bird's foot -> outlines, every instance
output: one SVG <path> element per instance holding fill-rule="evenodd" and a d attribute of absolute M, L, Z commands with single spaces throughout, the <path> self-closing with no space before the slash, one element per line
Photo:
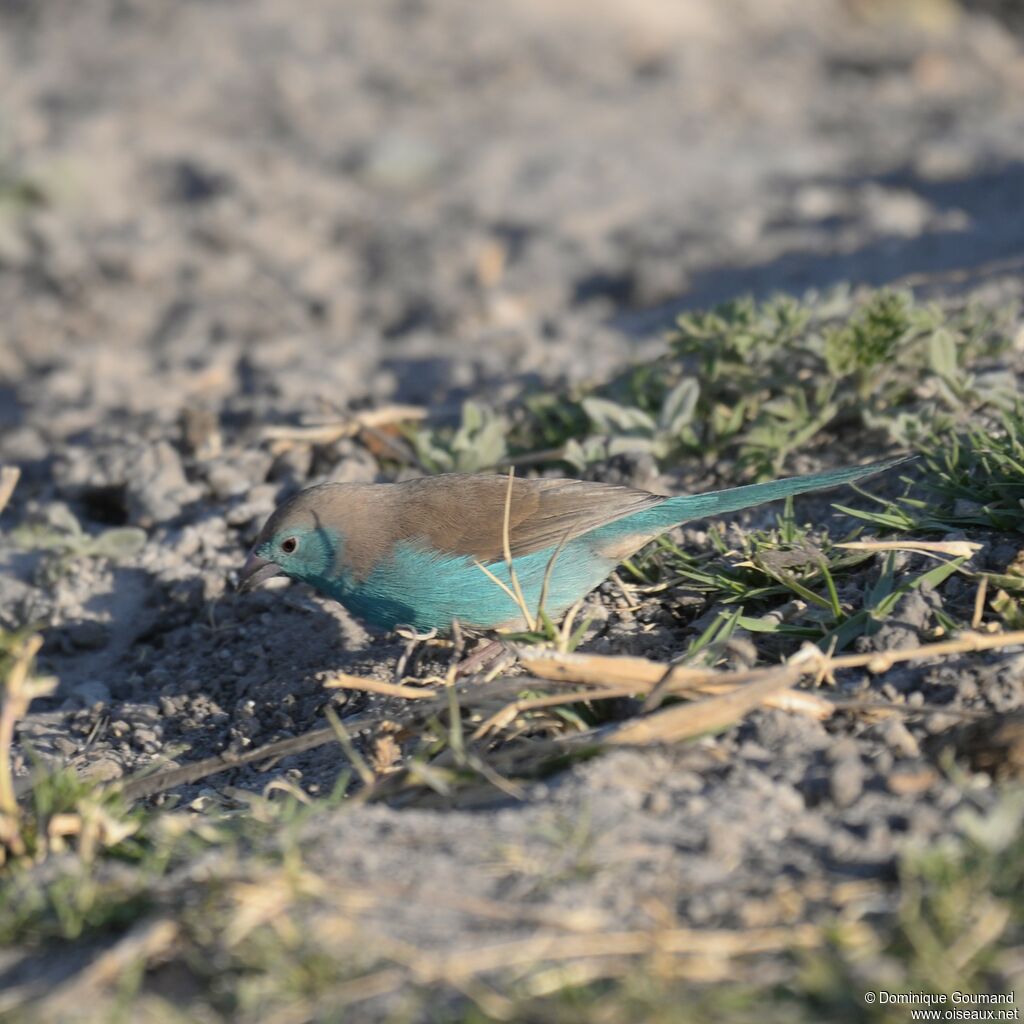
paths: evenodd
<path fill-rule="evenodd" d="M 447 645 L 449 641 L 441 641 L 437 640 L 438 632 L 435 628 L 422 634 L 410 626 L 398 626 L 395 630 L 396 634 L 407 642 L 396 664 L 395 673 L 395 680 L 400 683 L 404 678 L 414 673 L 416 662 L 420 653 L 428 644 L 435 643 Z"/>
<path fill-rule="evenodd" d="M 502 655 L 508 652 L 506 645 L 500 640 L 494 639 L 484 639 L 474 651 L 456 664 L 455 669 L 456 676 L 466 676 L 471 675 L 493 665 Z"/>

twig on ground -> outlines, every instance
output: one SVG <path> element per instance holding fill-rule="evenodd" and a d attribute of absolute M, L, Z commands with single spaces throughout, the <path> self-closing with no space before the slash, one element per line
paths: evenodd
<path fill-rule="evenodd" d="M 324 688 L 354 690 L 373 693 L 410 700 L 419 700 L 432 698 L 437 695 L 435 690 L 424 687 L 419 687 L 390 683 L 378 679 L 357 677 L 338 672 L 323 682 Z"/>
<path fill-rule="evenodd" d="M 763 672 L 760 678 L 723 695 L 696 702 L 674 705 L 646 716 L 634 719 L 606 731 L 602 737 L 604 743 L 614 745 L 646 745 L 656 743 L 673 743 L 727 727 L 768 698 L 787 688 L 806 673 L 804 666 L 795 659 L 786 665 Z"/>
<path fill-rule="evenodd" d="M 427 417 L 428 411 L 420 406 L 402 405 L 390 405 L 378 409 L 364 410 L 337 421 L 319 424 L 301 425 L 269 425 L 259 433 L 263 441 L 328 445 L 347 437 L 352 437 L 365 429 L 373 429 L 402 422 L 421 421 Z"/>
<path fill-rule="evenodd" d="M 376 781 L 376 776 L 372 769 L 355 746 L 344 724 L 335 711 L 333 707 L 329 706 L 324 708 L 324 713 L 346 755 L 367 789 L 372 788 Z"/>
<path fill-rule="evenodd" d="M 273 742 L 242 754 L 223 753 L 197 762 L 158 772 L 139 772 L 122 782 L 113 784 L 129 802 L 149 797 L 179 786 L 191 784 L 212 775 L 256 762 L 273 760 L 310 750 L 323 744 L 337 741 L 337 734 L 331 726 L 315 728 L 301 735 Z M 383 716 L 365 713 L 346 717 L 347 724 L 362 727 L 383 721 Z"/>
<path fill-rule="evenodd" d="M 919 553 L 948 555 L 954 557 L 970 558 L 982 548 L 983 544 L 965 541 L 943 542 L 933 542 L 902 540 L 894 541 L 857 541 L 838 543 L 834 545 L 836 548 L 869 552 L 910 551 Z"/>

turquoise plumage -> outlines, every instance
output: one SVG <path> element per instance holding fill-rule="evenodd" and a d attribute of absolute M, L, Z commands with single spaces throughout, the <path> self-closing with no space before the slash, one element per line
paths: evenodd
<path fill-rule="evenodd" d="M 538 479 L 513 481 L 510 502 L 507 477 L 451 474 L 391 485 L 327 484 L 307 489 L 283 504 L 267 521 L 241 574 L 241 586 L 249 587 L 280 573 L 307 583 L 374 625 L 389 628 L 404 624 L 420 629 L 448 630 L 453 620 L 481 629 L 522 627 L 519 605 L 492 577 L 511 584 L 504 552 L 504 521 L 508 504 L 510 555 L 528 609 L 536 609 L 548 574 L 545 610 L 554 619 L 597 586 L 623 561 L 659 535 L 684 522 L 720 515 L 798 494 L 846 484 L 883 471 L 907 460 L 899 458 L 869 465 L 844 468 L 691 496 L 665 497 L 638 490 L 582 481 Z"/>

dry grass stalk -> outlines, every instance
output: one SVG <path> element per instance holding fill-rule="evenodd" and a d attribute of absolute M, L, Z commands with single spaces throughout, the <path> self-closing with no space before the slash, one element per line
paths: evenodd
<path fill-rule="evenodd" d="M 154 773 L 143 770 L 114 785 L 128 802 L 153 796 L 179 786 L 192 784 L 212 775 L 256 762 L 268 762 L 313 749 L 326 743 L 337 741 L 337 734 L 331 726 L 323 726 L 294 737 L 273 742 L 242 754 L 223 753 L 196 762 Z M 357 725 L 361 728 L 385 720 L 380 715 L 365 713 L 346 717 L 348 726 Z"/>
<path fill-rule="evenodd" d="M 32 670 L 34 659 L 42 645 L 42 638 L 36 634 L 22 639 L 11 653 L 11 662 L 7 669 L 6 677 L 0 680 L 0 865 L 4 862 L 6 849 L 15 857 L 24 855 L 26 848 L 22 835 L 21 818 L 14 781 L 12 764 L 14 733 L 17 721 L 27 713 L 33 699 L 51 694 L 57 686 L 55 679 L 33 677 Z"/>
<path fill-rule="evenodd" d="M 562 682 L 606 687 L 633 685 L 639 693 L 667 680 L 666 692 L 725 693 L 739 685 L 760 680 L 773 669 L 754 669 L 730 672 L 674 666 L 641 658 L 574 654 L 555 654 L 549 651 L 534 651 L 528 648 L 519 650 L 520 657 L 532 673 L 542 678 Z M 837 656 L 829 655 L 808 644 L 786 666 L 793 667 L 801 657 L 802 669 L 797 676 L 817 675 L 826 678 L 836 670 L 862 667 L 875 674 L 883 673 L 897 663 L 952 656 L 957 654 L 1024 645 L 1024 630 L 1001 634 L 987 635 L 970 632 L 952 640 L 901 650 Z M 812 695 L 800 692 L 801 701 Z"/>
<path fill-rule="evenodd" d="M 584 701 L 592 701 L 618 699 L 631 696 L 636 692 L 634 687 L 619 686 L 600 690 L 576 691 L 571 693 L 519 699 L 511 702 L 488 718 L 477 728 L 472 737 L 474 741 L 482 739 L 492 732 L 500 731 L 508 726 L 522 713 Z"/>
<path fill-rule="evenodd" d="M 8 503 L 15 489 L 20 478 L 20 468 L 16 466 L 2 466 L 0 469 L 0 512 L 2 512 Z"/>
<path fill-rule="evenodd" d="M 603 743 L 611 745 L 643 745 L 677 742 L 728 727 L 767 698 L 787 688 L 807 672 L 804 666 L 794 661 L 785 665 L 763 671 L 759 678 L 728 693 L 702 701 L 675 705 L 618 726 L 603 736 Z"/>
<path fill-rule="evenodd" d="M 839 543 L 835 545 L 836 548 L 859 551 L 874 552 L 907 551 L 956 557 L 970 558 L 982 548 L 981 544 L 967 541 L 935 542 L 900 540 L 898 541 L 859 541 Z"/>
<path fill-rule="evenodd" d="M 437 691 L 424 687 L 416 687 L 385 682 L 377 679 L 357 677 L 344 673 L 335 673 L 323 683 L 325 688 L 332 688 L 363 691 L 382 695 L 410 700 L 421 700 L 437 697 Z"/>
<path fill-rule="evenodd" d="M 376 781 L 376 776 L 372 769 L 355 746 L 344 724 L 331 706 L 327 706 L 324 710 L 324 714 L 351 764 L 367 788 L 371 788 Z"/>
<path fill-rule="evenodd" d="M 165 955 L 178 940 L 181 931 L 178 923 L 167 917 L 155 917 L 138 923 L 111 946 L 97 955 L 89 964 L 52 990 L 36 1007 L 37 1012 L 46 1014 L 45 1019 L 77 1019 L 83 1007 L 83 1001 L 94 999 L 105 989 L 113 988 L 140 964 L 147 964 Z"/>
<path fill-rule="evenodd" d="M 518 653 L 531 672 L 540 678 L 560 682 L 607 687 L 622 687 L 632 694 L 649 693 L 658 686 L 663 694 L 683 694 L 716 695 L 728 693 L 752 679 L 751 670 L 744 670 L 738 673 L 726 673 L 712 669 L 675 666 L 638 657 L 624 657 L 582 654 L 557 654 L 523 648 Z M 768 706 L 821 719 L 829 717 L 832 712 L 831 704 L 823 698 L 801 691 L 788 690 L 768 697 L 764 702 Z"/>
<path fill-rule="evenodd" d="M 363 430 L 389 426 L 400 422 L 421 421 L 427 417 L 428 411 L 420 406 L 404 405 L 392 405 L 377 409 L 360 411 L 341 420 L 321 424 L 268 426 L 261 430 L 261 440 L 282 443 L 301 443 L 315 445 L 327 445 L 342 439 L 355 436 Z"/>
<path fill-rule="evenodd" d="M 508 480 L 503 518 L 503 529 L 502 538 L 504 559 L 516 600 L 529 630 L 534 631 L 536 627 L 536 620 L 527 605 L 515 569 L 511 551 L 510 530 L 511 507 L 515 475 L 515 467 L 510 467 L 508 474 Z"/>
<path fill-rule="evenodd" d="M 566 683 L 604 686 L 631 685 L 640 690 L 646 690 L 660 682 L 670 670 L 674 683 L 696 685 L 723 675 L 711 669 L 669 665 L 640 657 L 567 653 L 555 653 L 547 649 L 523 647 L 516 650 L 520 658 L 531 672 L 543 678 Z"/>
<path fill-rule="evenodd" d="M 555 563 L 562 552 L 571 534 L 571 527 L 564 534 L 549 559 L 545 569 L 536 615 L 536 620 L 541 621 L 543 616 Z"/>
<path fill-rule="evenodd" d="M 887 671 L 894 663 L 913 661 L 1020 645 L 1024 645 L 1024 629 L 1003 634 L 983 635 L 975 633 L 965 633 L 958 639 L 908 649 L 853 655 L 845 655 L 827 658 L 825 664 L 829 670 L 858 667 L 865 667 L 871 672 L 877 674 Z"/>
<path fill-rule="evenodd" d="M 604 965 L 601 976 L 620 977 L 636 970 L 636 960 L 647 957 L 663 976 L 696 981 L 717 981 L 736 974 L 738 961 L 748 956 L 817 948 L 823 941 L 821 930 L 816 925 L 806 924 L 789 927 L 768 927 L 737 931 L 673 928 L 627 931 L 597 931 L 587 934 L 542 934 L 434 956 L 402 942 L 379 943 L 380 953 L 398 966 L 385 966 L 334 987 L 317 1001 L 316 1007 L 337 1009 L 397 991 L 413 983 L 425 986 L 445 985 L 472 997 L 499 995 L 491 985 L 479 990 L 474 985 L 488 976 L 511 973 L 516 976 L 561 964 Z M 295 1024 L 318 1014 L 308 1003 L 296 1014 L 290 1008 L 271 1018 L 274 1024 Z"/>
<path fill-rule="evenodd" d="M 748 955 L 815 947 L 822 942 L 821 930 L 810 923 L 793 927 L 766 928 L 737 931 L 689 929 L 641 930 L 614 932 L 601 931 L 590 934 L 573 934 L 539 935 L 457 952 L 436 958 L 423 955 L 411 965 L 417 977 L 425 981 L 450 981 L 518 967 L 530 967 L 538 964 L 595 957 L 640 956 L 655 954 L 731 959 Z"/>
<path fill-rule="evenodd" d="M 515 468 L 510 466 L 504 508 L 502 537 L 504 562 L 509 576 L 509 585 L 500 579 L 486 566 L 478 560 L 474 560 L 474 564 L 493 582 L 505 592 L 518 607 L 528 630 L 532 632 L 536 630 L 536 619 L 526 603 L 515 569 L 511 552 L 510 533 L 510 522 Z"/>
<path fill-rule="evenodd" d="M 988 576 L 983 575 L 980 579 L 976 592 L 971 624 L 972 629 L 978 629 L 982 624 L 983 617 L 988 588 Z"/>

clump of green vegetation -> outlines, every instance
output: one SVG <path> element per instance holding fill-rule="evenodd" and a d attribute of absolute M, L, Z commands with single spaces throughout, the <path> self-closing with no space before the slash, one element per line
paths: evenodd
<path fill-rule="evenodd" d="M 897 579 L 894 552 L 887 553 L 872 584 L 862 591 L 855 587 L 852 598 L 842 594 L 843 581 L 854 577 L 874 555 L 870 552 L 843 549 L 842 544 L 859 536 L 855 529 L 839 541 L 796 520 L 790 499 L 773 528 L 741 532 L 732 548 L 718 529 L 709 530 L 712 551 L 697 553 L 685 550 L 668 537 L 662 537 L 637 558 L 624 564 L 625 569 L 642 588 L 656 592 L 671 584 L 703 596 L 708 603 L 722 610 L 692 646 L 690 655 L 709 646 L 714 652 L 739 628 L 758 635 L 782 651 L 805 639 L 815 642 L 825 650 L 842 650 L 858 637 L 873 634 L 908 593 L 937 588 L 965 565 L 966 557 L 945 558 L 915 574 Z M 937 621 L 946 630 L 961 629 L 961 622 L 937 609 Z"/>
<path fill-rule="evenodd" d="M 1012 348 L 1013 309 L 994 313 L 973 304 L 956 313 L 916 302 L 908 292 L 879 291 L 855 305 L 843 294 L 808 304 L 785 296 L 760 303 L 742 298 L 711 310 L 683 314 L 667 337 L 668 352 L 601 385 L 531 397 L 512 411 L 506 451 L 500 420 L 473 403 L 465 407 L 462 424 L 453 431 L 412 430 L 411 439 L 428 469 L 488 468 L 506 461 L 563 463 L 579 473 L 623 452 L 648 452 L 663 468 L 694 459 L 707 466 L 723 461 L 735 467 L 737 477 L 778 475 L 796 450 L 853 437 L 862 448 L 866 431 L 880 446 L 913 445 L 963 426 L 980 411 L 1012 407 L 1017 385 L 1001 361 Z"/>
<path fill-rule="evenodd" d="M 52 507 L 47 522 L 29 522 L 13 530 L 10 536 L 14 543 L 23 549 L 42 551 L 47 553 L 40 570 L 43 578 L 52 580 L 66 574 L 76 560 L 84 558 L 100 558 L 118 562 L 132 558 L 144 547 L 147 537 L 145 531 L 136 527 L 111 527 L 97 534 L 87 533 L 67 506 L 57 505 Z"/>
<path fill-rule="evenodd" d="M 916 446 L 922 456 L 923 484 L 928 493 L 925 497 L 905 496 L 894 502 L 877 502 L 879 508 L 860 510 L 837 505 L 841 511 L 870 523 L 881 531 L 947 532 L 951 529 L 977 527 L 1007 531 L 1024 532 L 1024 404 L 1018 402 L 979 422 L 967 425 L 961 430 L 932 429 L 922 434 Z"/>
<path fill-rule="evenodd" d="M 1024 793 L 1009 789 L 986 816 L 969 810 L 958 815 L 958 833 L 935 845 L 908 850 L 900 861 L 900 901 L 896 912 L 867 924 L 835 929 L 831 948 L 807 957 L 795 990 L 820 1011 L 821 1019 L 867 1019 L 887 1024 L 906 1020 L 907 1006 L 874 1004 L 865 1008 L 864 993 L 882 988 L 889 992 L 948 993 L 988 993 L 1012 991 L 1020 981 L 1019 968 L 1011 954 L 1024 937 Z"/>
<path fill-rule="evenodd" d="M 10 632 L 0 630 L 0 868 L 11 861 L 15 865 L 40 862 L 50 855 L 74 848 L 83 862 L 90 863 L 100 850 L 119 846 L 137 831 L 138 824 L 118 802 L 115 794 L 101 792 L 69 770 L 41 774 L 29 791 L 27 800 L 19 801 L 15 789 L 12 767 L 13 742 L 16 724 L 27 712 L 32 700 L 49 694 L 55 689 L 56 681 L 34 673 L 34 659 L 41 645 L 41 637 L 28 631 Z"/>
<path fill-rule="evenodd" d="M 468 401 L 463 404 L 461 422 L 455 431 L 420 428 L 409 431 L 408 435 L 417 459 L 426 470 L 433 473 L 458 472 L 474 472 L 499 465 L 505 460 L 507 453 L 506 438 L 508 424 L 504 417 L 475 402 Z"/>

